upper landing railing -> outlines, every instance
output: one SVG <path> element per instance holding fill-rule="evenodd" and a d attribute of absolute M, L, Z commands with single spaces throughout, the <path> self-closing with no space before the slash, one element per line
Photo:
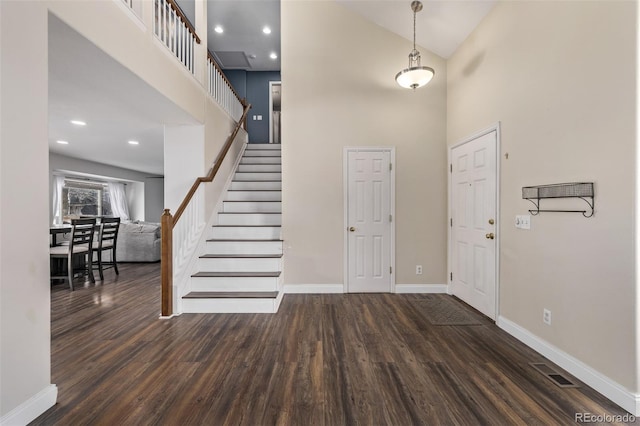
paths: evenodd
<path fill-rule="evenodd" d="M 200 45 L 201 41 L 194 28 L 174 0 L 155 0 L 154 7 L 154 33 L 192 74 L 195 74 L 194 48 L 196 43 Z"/>
<path fill-rule="evenodd" d="M 229 115 L 237 122 L 242 116 L 244 108 L 243 102 L 219 66 L 210 53 L 208 53 L 208 92 Z"/>

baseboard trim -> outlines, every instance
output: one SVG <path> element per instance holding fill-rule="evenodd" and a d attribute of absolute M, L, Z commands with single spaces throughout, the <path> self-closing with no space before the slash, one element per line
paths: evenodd
<path fill-rule="evenodd" d="M 640 416 L 640 394 L 635 394 L 616 382 L 607 377 L 565 352 L 537 336 L 515 323 L 501 316 L 497 320 L 497 326 L 567 371 L 604 396 L 630 413 L 635 416 Z"/>
<path fill-rule="evenodd" d="M 284 294 L 331 294 L 344 293 L 344 288 L 343 284 L 306 284 L 294 285 L 290 284 L 284 286 Z"/>
<path fill-rule="evenodd" d="M 19 425 L 27 425 L 56 404 L 58 391 L 56 384 L 51 384 L 29 399 L 5 415 L 0 418 L 0 425 L 6 425 L 16 426 Z"/>
<path fill-rule="evenodd" d="M 400 294 L 408 294 L 412 293 L 427 294 L 436 294 L 447 293 L 448 287 L 446 284 L 396 284 L 395 289 L 395 293 Z"/>

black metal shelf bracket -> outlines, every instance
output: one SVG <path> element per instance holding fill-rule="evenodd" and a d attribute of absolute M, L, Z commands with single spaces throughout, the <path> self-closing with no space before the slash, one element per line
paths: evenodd
<path fill-rule="evenodd" d="M 577 182 L 575 183 L 568 183 L 522 187 L 522 198 L 531 202 L 536 208 L 528 211 L 533 215 L 537 215 L 542 212 L 559 212 L 582 213 L 585 218 L 593 217 L 595 205 L 594 188 L 593 182 Z M 579 198 L 586 202 L 590 210 L 575 210 L 553 209 L 540 209 L 540 200 L 545 199 L 552 199 L 555 198 Z"/>

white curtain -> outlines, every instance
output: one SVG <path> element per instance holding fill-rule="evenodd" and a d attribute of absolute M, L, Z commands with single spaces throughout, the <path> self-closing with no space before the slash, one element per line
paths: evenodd
<path fill-rule="evenodd" d="M 129 219 L 129 211 L 126 197 L 125 188 L 124 184 L 116 182 L 108 182 L 109 195 L 110 197 L 113 216 L 121 218 L 121 222 Z"/>
<path fill-rule="evenodd" d="M 62 194 L 65 181 L 64 176 L 54 176 L 53 189 L 52 214 L 53 220 L 53 225 L 58 225 L 63 223 L 62 202 Z"/>

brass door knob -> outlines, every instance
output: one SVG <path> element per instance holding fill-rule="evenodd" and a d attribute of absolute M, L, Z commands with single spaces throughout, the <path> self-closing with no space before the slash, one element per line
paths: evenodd
<path fill-rule="evenodd" d="M 355 232 L 356 228 L 355 230 L 355 227 L 350 227 L 349 230 L 351 232 Z"/>
<path fill-rule="evenodd" d="M 488 239 L 492 239 L 492 241 L 495 237 L 493 233 L 489 233 L 484 236 Z"/>

